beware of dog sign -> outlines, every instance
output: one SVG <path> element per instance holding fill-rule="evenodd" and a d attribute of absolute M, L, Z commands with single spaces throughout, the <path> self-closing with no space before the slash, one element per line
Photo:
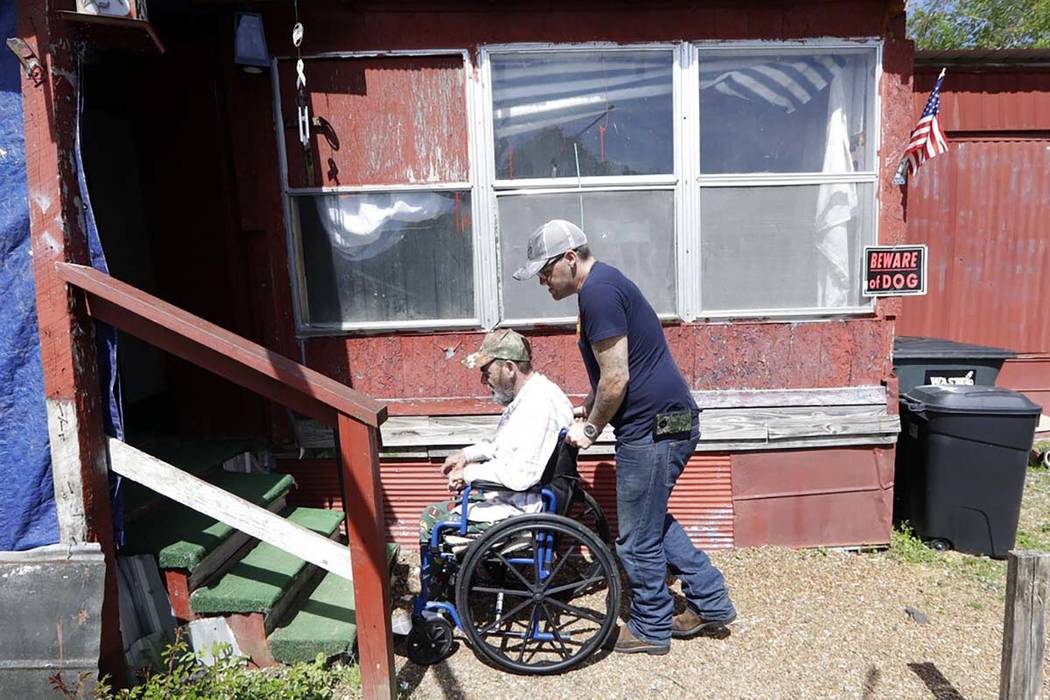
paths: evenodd
<path fill-rule="evenodd" d="M 924 295 L 928 292 L 926 288 L 927 266 L 927 245 L 912 245 L 910 246 L 867 246 L 864 250 L 865 270 L 863 296 L 871 297 L 907 295 Z"/>

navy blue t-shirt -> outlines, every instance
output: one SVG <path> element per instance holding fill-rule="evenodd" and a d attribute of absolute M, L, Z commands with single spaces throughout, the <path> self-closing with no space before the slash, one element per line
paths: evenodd
<path fill-rule="evenodd" d="M 652 432 L 655 415 L 666 412 L 688 410 L 696 414 L 698 409 L 685 381 L 671 355 L 658 317 L 637 286 L 617 269 L 601 262 L 595 262 L 579 293 L 580 331 L 579 346 L 589 377 L 592 390 L 596 391 L 600 370 L 591 346 L 600 341 L 619 336 L 628 336 L 629 383 L 623 403 L 611 421 L 618 441 L 635 441 Z"/>

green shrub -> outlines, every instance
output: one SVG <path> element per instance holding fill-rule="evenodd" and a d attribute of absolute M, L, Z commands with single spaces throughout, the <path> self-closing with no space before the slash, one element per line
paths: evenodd
<path fill-rule="evenodd" d="M 333 697 L 336 688 L 360 688 L 359 668 L 355 666 L 327 665 L 321 654 L 312 662 L 277 668 L 258 670 L 249 668 L 247 658 L 234 655 L 228 645 L 217 645 L 213 665 L 203 665 L 201 654 L 192 652 L 181 637 L 163 651 L 164 672 L 147 674 L 141 686 L 115 691 L 102 679 L 95 690 L 97 700 L 327 700 Z"/>
<path fill-rule="evenodd" d="M 938 561 L 938 554 L 929 548 L 916 536 L 909 523 L 905 521 L 891 531 L 890 556 L 897 561 L 912 563 L 932 563 Z"/>

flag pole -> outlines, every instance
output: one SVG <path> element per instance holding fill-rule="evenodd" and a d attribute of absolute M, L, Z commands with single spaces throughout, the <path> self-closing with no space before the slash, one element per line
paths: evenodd
<path fill-rule="evenodd" d="M 906 185 L 908 176 L 908 163 L 907 158 L 902 158 L 892 179 L 892 183 L 896 185 Z M 946 67 L 943 67 L 938 75 L 937 81 L 942 80 L 946 74 Z"/>

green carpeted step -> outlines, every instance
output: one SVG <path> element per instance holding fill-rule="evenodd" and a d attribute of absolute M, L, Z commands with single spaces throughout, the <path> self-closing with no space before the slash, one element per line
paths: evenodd
<path fill-rule="evenodd" d="M 165 499 L 164 503 L 130 524 L 126 532 L 126 541 L 122 554 L 156 554 L 161 569 L 193 569 L 212 551 L 234 532 L 235 528 L 173 501 Z M 295 483 L 291 476 L 282 474 L 254 474 L 236 473 L 215 469 L 200 476 L 214 485 L 262 507 L 267 507 L 288 491 Z"/>
<path fill-rule="evenodd" d="M 320 653 L 330 656 L 349 652 L 356 640 L 357 632 L 353 583 L 329 572 L 309 597 L 302 602 L 297 613 L 286 626 L 274 631 L 269 637 L 271 652 L 275 660 L 287 664 L 312 660 Z M 388 562 L 393 563 L 400 548 L 397 544 L 387 544 Z"/>
<path fill-rule="evenodd" d="M 190 606 L 194 613 L 203 614 L 269 612 L 296 580 L 307 564 L 304 560 L 265 542 L 260 542 L 219 580 L 213 585 L 199 588 L 190 595 Z M 337 531 L 343 519 L 343 513 L 339 511 L 299 507 L 286 516 L 288 520 L 328 537 Z"/>

